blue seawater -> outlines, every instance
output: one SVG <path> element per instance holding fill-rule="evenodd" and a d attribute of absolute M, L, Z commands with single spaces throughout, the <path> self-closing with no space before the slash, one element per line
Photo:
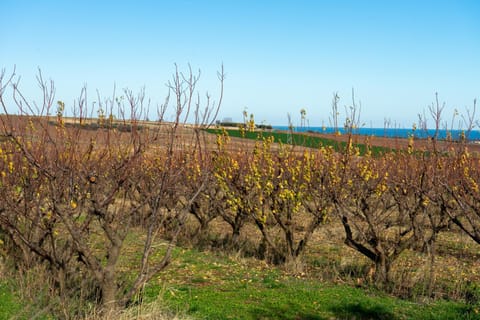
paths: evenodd
<path fill-rule="evenodd" d="M 417 129 L 417 130 L 401 128 L 357 128 L 352 131 L 353 134 L 369 136 L 396 138 L 407 138 L 413 135 L 416 138 L 423 139 L 432 137 L 436 134 L 434 129 Z M 444 129 L 438 131 L 437 139 L 446 139 L 449 134 L 453 140 L 459 140 L 462 135 L 464 135 L 468 141 L 480 141 L 480 131 L 474 130 L 467 132 L 460 130 L 442 130 Z M 305 132 L 334 133 L 336 132 L 335 128 L 329 127 L 295 127 L 293 130 L 298 133 Z M 273 126 L 273 129 L 278 130 L 289 130 L 288 126 Z M 347 131 L 343 128 L 342 128 L 337 129 L 344 135 Z"/>

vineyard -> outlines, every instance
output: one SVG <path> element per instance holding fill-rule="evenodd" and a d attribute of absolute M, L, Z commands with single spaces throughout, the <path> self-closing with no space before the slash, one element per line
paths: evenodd
<path fill-rule="evenodd" d="M 475 317 L 480 307 L 480 268 L 478 264 L 480 239 L 480 157 L 466 141 L 417 141 L 412 138 L 398 143 L 398 148 L 371 145 L 370 141 L 347 135 L 339 143 L 316 140 L 308 145 L 299 134 L 297 144 L 288 144 L 278 136 L 246 126 L 238 135 L 221 128 L 210 130 L 219 106 L 207 101 L 205 109 L 193 99 L 197 78 L 191 74 L 185 77 L 177 72 L 170 84 L 175 122 L 164 122 L 170 103 L 159 106 L 159 121 L 141 121 L 145 107 L 143 95 L 125 91 L 123 99 L 105 99 L 98 117 L 90 118 L 83 91 L 73 110 L 73 116 L 64 117 L 64 102 L 54 100 L 53 89 L 40 77 L 44 105 L 34 106 L 22 95 L 18 86 L 4 75 L 0 84 L 0 100 L 5 114 L 1 115 L 0 163 L 0 257 L 4 273 L 27 276 L 40 275 L 49 293 L 43 302 L 54 317 L 67 318 L 85 317 L 92 309 L 106 315 L 118 312 L 138 302 L 152 281 L 178 267 L 175 252 L 192 248 L 246 257 L 262 262 L 271 270 L 279 270 L 292 277 L 313 279 L 318 283 L 341 283 L 352 287 L 373 288 L 389 295 L 412 301 L 452 300 L 463 304 L 467 316 Z M 18 112 L 14 115 L 8 113 L 6 93 L 11 91 Z M 194 124 L 184 124 L 188 112 L 196 115 Z M 115 107 L 121 116 L 109 116 Z M 223 87 L 222 72 L 219 77 Z"/>

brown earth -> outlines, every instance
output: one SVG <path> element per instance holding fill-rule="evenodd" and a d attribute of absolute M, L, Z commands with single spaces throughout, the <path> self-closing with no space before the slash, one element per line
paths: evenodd
<path fill-rule="evenodd" d="M 361 144 L 368 143 L 372 146 L 376 146 L 397 149 L 407 149 L 409 142 L 407 138 L 395 138 L 371 136 L 357 135 L 353 135 L 353 142 Z M 349 135 L 342 135 L 318 133 L 310 133 L 308 134 L 332 140 L 345 142 L 349 140 Z M 418 150 L 431 150 L 432 146 L 432 139 L 414 139 L 414 148 Z M 452 148 L 457 148 L 461 146 L 461 144 L 457 142 L 437 141 L 437 147 L 441 150 L 449 150 Z M 480 144 L 474 143 L 470 143 L 468 146 L 469 150 L 473 152 L 480 152 Z"/>

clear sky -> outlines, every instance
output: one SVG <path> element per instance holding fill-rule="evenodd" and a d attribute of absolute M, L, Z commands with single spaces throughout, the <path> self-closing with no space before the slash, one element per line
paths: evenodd
<path fill-rule="evenodd" d="M 183 71 L 190 63 L 194 69 L 202 69 L 201 92 L 208 90 L 215 97 L 218 92 L 217 72 L 223 62 L 226 72 L 225 97 L 219 118 L 229 117 L 240 122 L 244 108 L 255 115 L 256 121 L 277 125 L 286 125 L 289 112 L 295 125 L 300 124 L 300 109 L 305 108 L 310 125 L 328 125 L 333 92 L 339 92 L 341 109 L 351 104 L 351 89 L 362 106 L 361 119 L 366 125 L 382 127 L 385 117 L 401 126 L 410 127 L 420 113 L 434 101 L 436 91 L 441 101 L 446 103 L 445 118 L 450 118 L 454 109 L 472 108 L 474 98 L 480 98 L 480 0 L 426 1 L 366 1 L 346 0 L 208 1 L 181 0 L 173 1 L 74 1 L 0 0 L 0 67 L 12 70 L 14 65 L 21 76 L 24 90 L 31 99 L 41 99 L 34 81 L 37 67 L 41 68 L 43 75 L 54 80 L 57 88 L 56 99 L 65 101 L 68 109 L 86 82 L 91 101 L 95 100 L 95 88 L 105 95 L 111 94 L 114 82 L 118 88 L 127 87 L 136 91 L 145 85 L 147 95 L 160 102 L 166 94 L 165 84 L 170 78 L 176 62 Z"/>

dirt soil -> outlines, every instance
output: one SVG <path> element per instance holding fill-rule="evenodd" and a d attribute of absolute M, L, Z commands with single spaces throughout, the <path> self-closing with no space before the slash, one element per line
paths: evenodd
<path fill-rule="evenodd" d="M 404 149 L 408 147 L 408 139 L 404 138 L 399 138 L 379 137 L 375 136 L 353 135 L 353 142 L 361 144 L 368 142 L 371 146 L 375 146 L 391 148 L 396 149 Z M 428 139 L 414 139 L 414 148 L 421 150 L 427 150 L 432 148 L 432 141 Z M 310 135 L 319 136 L 328 139 L 338 141 L 348 141 L 348 135 L 325 134 L 321 133 L 309 133 Z M 437 146 L 442 150 L 447 150 L 452 148 L 458 148 L 461 144 L 457 142 L 438 141 Z M 480 152 L 480 144 L 472 143 L 468 145 L 469 150 L 473 152 Z"/>

